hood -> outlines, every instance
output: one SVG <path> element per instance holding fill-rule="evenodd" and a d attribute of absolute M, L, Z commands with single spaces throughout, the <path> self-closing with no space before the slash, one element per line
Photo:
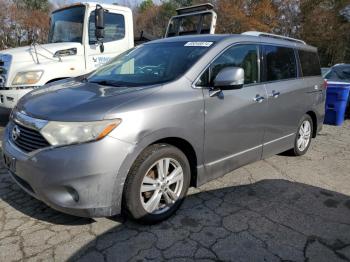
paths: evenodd
<path fill-rule="evenodd" d="M 58 58 L 54 58 L 53 56 L 57 51 L 71 48 L 75 48 L 79 49 L 82 45 L 79 43 L 52 43 L 48 44 L 36 44 L 34 49 L 34 45 L 2 50 L 4 51 L 0 51 L 0 54 L 7 54 L 12 56 L 12 61 L 29 62 L 37 63 L 38 58 L 40 63 L 50 60 L 58 60 Z"/>
<path fill-rule="evenodd" d="M 120 108 L 123 105 L 141 98 L 154 92 L 160 88 L 159 86 L 147 87 L 115 87 L 99 85 L 94 83 L 84 83 L 76 79 L 63 81 L 58 84 L 54 84 L 34 90 L 23 97 L 17 105 L 17 110 L 35 118 L 54 121 L 92 121 L 103 120 L 107 112 Z"/>

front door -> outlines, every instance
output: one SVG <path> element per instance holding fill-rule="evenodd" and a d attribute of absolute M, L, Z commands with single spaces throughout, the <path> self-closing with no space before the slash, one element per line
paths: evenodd
<path fill-rule="evenodd" d="M 88 31 L 88 44 L 86 48 L 86 67 L 88 72 L 93 70 L 108 62 L 112 58 L 118 55 L 132 47 L 130 44 L 129 35 L 133 33 L 125 29 L 130 27 L 126 27 L 127 20 L 127 14 L 125 14 L 121 11 L 117 13 L 113 13 L 113 11 L 105 12 L 104 16 L 105 24 L 104 34 L 105 34 L 103 41 L 104 50 L 105 51 L 101 52 L 100 45 L 96 43 L 95 30 L 95 11 L 92 11 L 89 16 Z"/>
<path fill-rule="evenodd" d="M 265 128 L 264 119 L 267 109 L 267 105 L 266 92 L 264 86 L 259 83 L 259 50 L 257 45 L 249 44 L 231 46 L 220 57 L 216 59 L 202 76 L 197 84 L 200 86 L 212 85 L 213 81 L 220 70 L 226 67 L 242 67 L 245 72 L 245 83 L 241 89 L 229 90 L 224 90 L 220 93 L 214 96 L 210 96 L 210 88 L 203 89 L 205 102 L 205 139 L 204 144 L 205 166 L 207 173 L 208 180 L 219 176 L 247 163 L 261 159 L 264 128 Z"/>

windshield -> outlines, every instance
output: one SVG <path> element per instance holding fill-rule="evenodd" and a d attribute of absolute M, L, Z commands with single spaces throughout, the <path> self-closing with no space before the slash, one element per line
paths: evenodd
<path fill-rule="evenodd" d="M 120 55 L 98 70 L 88 78 L 88 81 L 106 85 L 127 86 L 136 86 L 157 84 L 172 81 L 184 74 L 201 56 L 209 50 L 214 42 L 172 42 L 170 43 L 161 43 L 147 44 L 130 50 Z"/>
<path fill-rule="evenodd" d="M 336 66 L 331 69 L 326 75 L 325 77 L 327 80 L 343 82 L 350 82 L 350 65 L 339 65 L 341 66 Z"/>
<path fill-rule="evenodd" d="M 84 6 L 76 6 L 70 8 L 61 10 L 53 13 L 51 17 L 50 26 L 49 39 L 49 43 L 72 42 L 77 42 L 82 43 L 83 27 L 85 8 Z"/>

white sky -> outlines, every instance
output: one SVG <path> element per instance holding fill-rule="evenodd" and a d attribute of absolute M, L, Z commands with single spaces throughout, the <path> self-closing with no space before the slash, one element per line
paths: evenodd
<path fill-rule="evenodd" d="M 143 1 L 141 0 L 91 0 L 91 2 L 107 3 L 111 4 L 112 3 L 116 3 L 120 5 L 133 6 L 135 6 L 141 2 Z M 50 0 L 51 3 L 56 4 L 67 4 L 77 2 L 86 2 L 90 0 Z"/>

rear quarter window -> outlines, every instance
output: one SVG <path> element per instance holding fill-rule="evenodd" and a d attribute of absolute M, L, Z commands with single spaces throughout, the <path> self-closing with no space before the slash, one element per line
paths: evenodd
<path fill-rule="evenodd" d="M 298 50 L 298 53 L 300 61 L 302 73 L 302 75 L 306 77 L 311 76 L 321 76 L 321 70 L 320 65 L 319 58 L 316 52 L 312 52 L 308 51 Z"/>

